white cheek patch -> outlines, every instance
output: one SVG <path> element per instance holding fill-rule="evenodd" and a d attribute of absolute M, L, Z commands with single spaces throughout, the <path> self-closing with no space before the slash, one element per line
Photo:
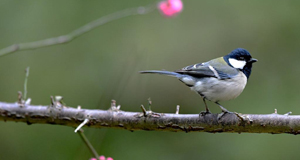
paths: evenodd
<path fill-rule="evenodd" d="M 246 64 L 246 61 L 242 60 L 238 60 L 231 58 L 229 58 L 229 62 L 234 68 L 243 69 Z"/>

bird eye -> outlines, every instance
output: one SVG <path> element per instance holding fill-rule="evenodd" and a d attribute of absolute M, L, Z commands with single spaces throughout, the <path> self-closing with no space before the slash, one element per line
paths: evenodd
<path fill-rule="evenodd" d="M 238 60 L 245 60 L 245 58 L 243 57 L 238 57 Z"/>

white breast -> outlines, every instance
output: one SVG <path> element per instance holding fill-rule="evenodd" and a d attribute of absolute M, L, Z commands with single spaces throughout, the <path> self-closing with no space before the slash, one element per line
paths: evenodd
<path fill-rule="evenodd" d="M 247 81 L 247 78 L 241 71 L 236 77 L 229 79 L 224 80 L 220 80 L 216 78 L 204 78 L 200 81 L 196 82 L 196 83 L 191 89 L 203 95 L 209 100 L 214 102 L 225 101 L 229 100 L 234 99 L 240 95 L 244 89 L 246 85 Z"/>

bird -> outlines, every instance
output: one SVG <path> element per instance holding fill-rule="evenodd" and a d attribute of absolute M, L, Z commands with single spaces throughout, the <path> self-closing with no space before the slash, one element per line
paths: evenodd
<path fill-rule="evenodd" d="M 148 73 L 153 74 L 158 74 L 171 76 L 177 78 L 192 90 L 199 94 L 202 98 L 205 105 L 205 111 L 200 112 L 201 115 L 205 115 L 211 113 L 206 103 L 206 100 L 213 102 L 218 105 L 222 109 L 222 114 L 231 113 L 218 102 L 231 100 L 237 98 L 241 94 L 245 87 L 250 76 L 252 68 L 252 64 L 258 61 L 257 59 L 253 58 L 247 50 L 242 48 L 238 48 L 233 50 L 228 54 L 222 57 L 216 58 L 206 62 L 190 65 L 183 68 L 175 71 L 155 70 L 150 70 L 140 71 L 140 73 L 144 74 Z"/>

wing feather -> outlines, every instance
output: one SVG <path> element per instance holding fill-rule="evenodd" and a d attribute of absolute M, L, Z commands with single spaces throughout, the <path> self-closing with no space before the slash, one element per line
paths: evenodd
<path fill-rule="evenodd" d="M 174 72 L 182 74 L 190 75 L 194 77 L 200 78 L 209 77 L 214 77 L 220 79 L 228 79 L 233 77 L 237 75 L 239 72 L 238 70 L 226 64 L 226 63 L 221 56 L 220 58 L 214 59 L 210 61 L 204 63 L 200 63 L 188 66 Z"/>

